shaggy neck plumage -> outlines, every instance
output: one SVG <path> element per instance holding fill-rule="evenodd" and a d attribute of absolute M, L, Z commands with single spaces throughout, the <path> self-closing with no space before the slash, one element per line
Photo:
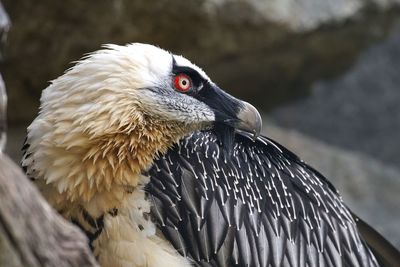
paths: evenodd
<path fill-rule="evenodd" d="M 136 110 L 136 116 L 130 116 L 131 119 L 128 124 L 119 122 L 111 123 L 101 131 L 86 128 L 87 123 L 72 121 L 61 121 L 57 118 L 46 122 L 46 127 L 53 129 L 39 142 L 32 142 L 36 152 L 41 151 L 36 156 L 34 167 L 47 183 L 58 188 L 58 195 L 54 196 L 53 190 L 44 190 L 46 195 L 46 191 L 52 192 L 52 196 L 45 197 L 57 207 L 57 203 L 64 203 L 59 208 L 63 210 L 66 203 L 72 203 L 80 205 L 95 201 L 106 202 L 108 206 L 103 209 L 111 208 L 118 205 L 118 201 L 128 192 L 141 184 L 141 173 L 150 167 L 156 157 L 164 153 L 176 142 L 194 129 L 182 123 L 172 122 L 146 116 Z"/>
<path fill-rule="evenodd" d="M 114 185 L 132 187 L 136 187 L 139 182 L 137 176 L 150 167 L 155 157 L 166 152 L 166 150 L 187 133 L 187 129 L 184 125 L 148 118 L 144 124 L 138 125 L 132 124 L 134 129 L 116 130 L 115 133 L 110 133 L 92 138 L 88 135 L 88 145 L 81 157 L 81 164 L 87 171 L 87 178 L 86 183 L 82 181 L 81 186 L 88 187 L 82 191 L 87 193 L 81 196 L 85 200 L 89 200 L 95 194 L 104 190 L 110 191 Z"/>

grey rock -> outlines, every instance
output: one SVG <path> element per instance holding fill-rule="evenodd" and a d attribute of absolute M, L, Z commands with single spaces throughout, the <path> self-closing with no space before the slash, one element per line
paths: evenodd
<path fill-rule="evenodd" d="M 21 169 L 16 165 L 4 154 L 0 154 L 0 216 L 1 220 L 0 229 L 0 262 L 1 266 L 21 267 L 25 266 L 36 267 L 42 266 L 53 267 L 72 267 L 76 266 L 89 267 L 99 267 L 92 252 L 89 247 L 86 235 L 75 225 L 67 221 L 62 217 L 47 203 L 38 190 L 23 173 Z"/>
<path fill-rule="evenodd" d="M 22 153 L 21 149 L 23 145 L 23 143 L 26 137 L 26 130 L 29 124 L 27 123 L 16 126 L 9 127 L 7 133 L 7 142 L 5 151 L 8 156 L 17 164 L 20 165 L 19 163 L 20 163 L 22 157 Z"/>
<path fill-rule="evenodd" d="M 167 1 L 113 0 L 83 1 L 73 0 L 57 1 L 3 0 L 13 23 L 5 53 L 5 60 L 2 65 L 4 78 L 9 90 L 10 123 L 14 124 L 31 120 L 36 115 L 41 91 L 48 85 L 48 81 L 57 77 L 70 66 L 69 62 L 77 60 L 85 53 L 99 49 L 102 43 L 148 42 L 184 55 L 203 67 L 207 72 L 222 88 L 263 108 L 268 109 L 290 99 L 307 93 L 312 82 L 323 77 L 331 77 L 346 70 L 364 48 L 386 36 L 387 30 L 394 21 L 399 19 L 399 11 L 394 9 L 381 9 L 376 6 L 369 9 L 359 8 L 367 6 L 368 0 L 338 0 L 322 1 L 312 0 L 279 0 L 269 1 L 241 0 L 219 1 L 211 0 Z"/>
<path fill-rule="evenodd" d="M 213 6 L 215 8 L 224 9 L 236 2 L 244 2 L 252 8 L 254 13 L 259 17 L 267 20 L 287 25 L 293 30 L 301 32 L 311 30 L 316 28 L 322 24 L 332 21 L 341 21 L 354 15 L 366 4 L 370 4 L 369 1 L 357 0 L 337 0 L 331 1 L 309 0 L 283 0 L 261 1 L 256 0 L 242 1 L 220 0 L 210 0 L 205 2 L 207 7 Z"/>
<path fill-rule="evenodd" d="M 386 9 L 392 6 L 400 4 L 400 0 L 331 0 L 327 1 L 315 0 L 273 0 L 267 1 L 251 0 L 243 1 L 221 0 L 206 0 L 205 5 L 209 10 L 214 11 L 214 9 L 226 9 L 233 5 L 238 4 L 245 5 L 252 9 L 252 13 L 251 17 L 255 18 L 267 20 L 286 25 L 292 30 L 300 32 L 309 31 L 315 29 L 324 24 L 335 22 L 335 23 L 343 21 L 356 15 L 365 8 L 373 5 L 378 8 Z"/>
<path fill-rule="evenodd" d="M 7 100 L 7 96 L 5 87 L 3 79 L 1 73 L 0 76 L 0 154 L 2 153 L 5 146 L 6 140 L 6 118 Z M 6 12 L 3 7 L 2 3 L 0 1 L 0 46 L 5 40 L 10 27 L 10 21 L 8 16 Z M 2 56 L 1 50 L 0 51 L 0 60 Z"/>
<path fill-rule="evenodd" d="M 11 25 L 10 20 L 8 15 L 4 9 L 3 5 L 0 2 L 0 27 L 1 31 L 8 31 Z"/>
<path fill-rule="evenodd" d="M 2 153 L 5 147 L 6 143 L 6 132 L 7 128 L 6 123 L 6 116 L 7 100 L 7 96 L 3 80 L 1 74 L 0 75 L 0 154 Z"/>
<path fill-rule="evenodd" d="M 400 214 L 399 210 L 400 202 L 399 194 L 400 190 L 400 170 L 379 162 L 374 159 L 364 155 L 332 146 L 323 142 L 294 130 L 280 127 L 270 121 L 266 121 L 264 129 L 264 133 L 296 153 L 302 159 L 319 171 L 333 183 L 343 197 L 345 202 L 351 209 L 356 214 L 372 226 L 398 248 L 400 248 L 400 233 L 399 228 L 400 218 Z"/>
<path fill-rule="evenodd" d="M 400 79 L 399 72 L 400 68 L 400 24 L 384 42 L 374 45 L 361 54 L 354 66 L 345 74 L 337 79 L 329 80 L 323 80 L 314 84 L 312 95 L 305 99 L 277 109 L 272 115 L 276 122 L 283 126 L 296 129 L 326 142 L 349 150 L 353 150 L 368 154 L 369 156 L 399 167 L 400 163 Z"/>

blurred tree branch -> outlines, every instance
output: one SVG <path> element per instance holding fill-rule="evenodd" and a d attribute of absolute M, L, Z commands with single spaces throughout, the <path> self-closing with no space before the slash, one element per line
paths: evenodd
<path fill-rule="evenodd" d="M 17 165 L 10 160 L 3 152 L 6 137 L 6 108 L 7 98 L 4 84 L 0 74 L 0 266 L 15 267 L 27 266 L 32 267 L 47 266 L 45 267 L 98 266 L 88 246 L 87 239 L 79 229 L 65 220 L 52 209 Z M 0 42 L 5 40 L 4 34 L 6 34 L 10 25 L 8 17 L 0 1 Z"/>

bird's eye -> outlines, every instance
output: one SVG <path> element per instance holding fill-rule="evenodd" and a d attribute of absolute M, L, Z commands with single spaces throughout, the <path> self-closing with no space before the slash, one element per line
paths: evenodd
<path fill-rule="evenodd" d="M 181 92 L 188 92 L 192 87 L 192 82 L 189 76 L 185 74 L 181 73 L 182 74 L 177 74 L 174 79 L 174 85 L 175 89 Z"/>

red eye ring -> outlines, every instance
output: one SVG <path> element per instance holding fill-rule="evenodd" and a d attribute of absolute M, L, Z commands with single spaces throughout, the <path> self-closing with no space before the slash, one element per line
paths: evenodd
<path fill-rule="evenodd" d="M 179 74 L 177 74 L 174 79 L 174 85 L 175 89 L 181 92 L 188 92 L 192 87 L 192 81 L 188 75 L 181 73 Z"/>

